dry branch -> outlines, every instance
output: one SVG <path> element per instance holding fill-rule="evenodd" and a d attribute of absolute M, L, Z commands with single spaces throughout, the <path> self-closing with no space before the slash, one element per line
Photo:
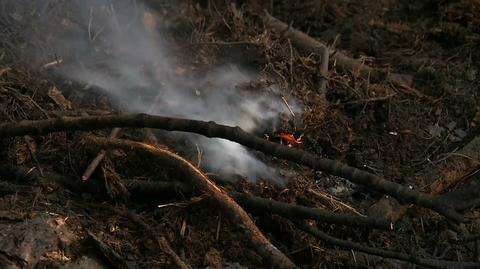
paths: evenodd
<path fill-rule="evenodd" d="M 214 183 L 202 172 L 195 166 L 183 158 L 166 149 L 158 148 L 143 143 L 114 139 L 96 138 L 88 137 L 86 142 L 105 148 L 119 148 L 130 151 L 132 150 L 151 155 L 158 159 L 167 165 L 178 168 L 178 171 L 191 175 L 189 178 L 196 179 L 193 183 L 200 189 L 206 192 L 229 217 L 243 230 L 254 247 L 260 256 L 270 263 L 275 268 L 297 268 L 297 266 L 272 244 L 268 240 L 262 233 L 247 214 L 230 196 L 226 191 L 219 187 Z"/>
<path fill-rule="evenodd" d="M 390 228 L 390 223 L 383 219 L 364 217 L 341 213 L 335 213 L 327 210 L 286 203 L 236 192 L 231 192 L 232 197 L 241 205 L 249 209 L 273 214 L 277 214 L 284 217 L 298 219 L 309 219 L 321 221 L 327 223 L 345 225 L 355 227 L 376 228 L 386 230 Z M 159 194 L 175 191 L 184 194 L 188 194 L 192 193 L 192 187 L 186 184 L 176 182 L 146 181 L 137 180 L 127 182 L 126 185 L 132 196 L 143 197 L 161 197 Z"/>
<path fill-rule="evenodd" d="M 91 162 L 87 167 L 83 175 L 82 174 L 82 179 L 83 181 L 87 181 L 91 176 L 104 158 L 106 154 L 106 150 L 101 150 L 97 155 Z M 109 135 L 109 138 L 115 138 L 120 134 L 121 130 L 121 128 L 114 128 Z"/>
<path fill-rule="evenodd" d="M 232 197 L 240 204 L 249 209 L 276 214 L 289 218 L 318 220 L 327 223 L 358 227 L 385 229 L 389 229 L 390 225 L 387 221 L 379 218 L 365 217 L 342 213 L 335 213 L 328 210 L 313 208 L 271 200 L 264 198 L 252 196 L 237 192 L 231 192 Z M 162 181 L 128 180 L 123 182 L 133 199 L 145 199 L 149 201 L 154 200 L 158 196 L 161 200 L 175 197 L 179 195 L 188 197 L 194 194 L 194 187 L 189 184 L 175 181 L 170 182 Z M 0 165 L 0 175 L 11 177 L 16 180 L 28 182 L 37 182 L 41 177 L 38 171 L 34 170 L 27 174 L 29 170 L 27 167 L 21 166 Z M 66 188 L 79 193 L 83 192 L 94 193 L 100 191 L 91 186 L 83 182 L 79 182 L 53 172 L 46 172 L 45 177 L 64 185 Z M 26 186 L 24 185 L 19 185 L 20 187 L 13 188 L 11 194 Z M 28 187 L 27 191 L 34 191 L 33 187 Z M 0 181 L 0 192 L 3 186 Z"/>
<path fill-rule="evenodd" d="M 457 262 L 441 260 L 422 258 L 412 254 L 401 253 L 399 252 L 371 247 L 366 246 L 353 242 L 337 238 L 329 235 L 319 230 L 304 222 L 301 223 L 294 220 L 295 225 L 300 229 L 316 237 L 329 244 L 343 248 L 357 251 L 386 258 L 404 261 L 432 268 L 438 268 L 449 269 L 460 268 L 464 269 L 471 268 L 479 268 L 480 264 L 473 262 Z"/>
<path fill-rule="evenodd" d="M 359 60 L 354 59 L 337 50 L 331 52 L 331 59 L 335 61 L 336 65 L 345 70 L 361 76 L 365 78 L 370 78 L 377 81 L 386 80 L 400 85 L 405 84 L 410 84 L 411 77 L 405 75 L 390 73 L 383 69 L 373 68 L 365 65 Z M 264 20 L 266 27 L 282 35 L 283 37 L 288 38 L 292 41 L 294 45 L 300 49 L 311 53 L 315 53 L 320 55 L 324 55 L 326 50 L 328 51 L 326 44 L 311 37 L 305 33 L 292 27 L 267 13 L 265 10 Z"/>
<path fill-rule="evenodd" d="M 289 218 L 294 218 L 307 219 L 320 220 L 327 223 L 340 224 L 355 227 L 375 228 L 389 230 L 391 224 L 384 219 L 368 217 L 364 217 L 342 213 L 334 213 L 330 211 L 316 208 L 311 208 L 299 205 L 285 203 L 273 200 L 271 200 L 259 197 L 255 197 L 239 193 L 232 193 L 235 200 L 247 208 L 252 209 L 274 213 Z"/>
<path fill-rule="evenodd" d="M 267 212 L 274 213 L 293 219 L 300 228 L 308 232 L 330 244 L 382 257 L 401 260 L 435 268 L 474 268 L 471 263 L 458 263 L 419 258 L 411 255 L 369 247 L 336 238 L 317 230 L 312 227 L 302 223 L 298 224 L 298 219 L 308 218 L 328 223 L 335 223 L 355 226 L 356 221 L 359 227 L 370 223 L 372 228 L 377 223 L 381 223 L 380 220 L 375 220 L 371 218 L 361 218 L 344 214 L 336 214 L 326 211 L 288 204 L 257 197 L 252 197 L 247 195 L 233 192 L 232 196 L 240 203 L 247 207 Z M 132 193 L 132 195 L 139 194 L 138 196 L 147 197 L 154 195 L 159 197 L 166 193 L 179 192 L 190 195 L 193 190 L 192 186 L 184 183 L 155 181 L 157 182 L 135 180 L 137 181 L 127 181 L 125 185 Z M 38 171 L 34 171 L 28 174 L 26 173 L 29 169 L 25 167 L 19 166 L 14 167 L 3 165 L 0 168 L 0 174 L 12 176 L 18 180 L 28 177 L 29 181 L 35 180 L 41 176 Z M 71 180 L 67 179 L 62 176 L 55 173 L 47 172 L 46 176 L 55 180 L 63 183 L 67 182 L 72 184 Z M 445 267 L 437 267 L 438 262 L 442 264 L 446 262 Z M 335 218 L 324 217 L 328 213 L 332 214 Z M 468 241 L 475 240 L 478 236 L 471 239 L 466 239 L 463 241 Z M 128 216 L 128 212 L 121 212 L 122 215 Z M 79 185 L 85 187 L 84 183 Z M 276 207 L 280 203 L 280 208 Z M 349 217 L 354 217 L 350 220 Z"/>
<path fill-rule="evenodd" d="M 429 192 L 433 195 L 443 193 L 455 186 L 459 185 L 466 181 L 472 177 L 478 177 L 477 173 L 480 169 L 480 136 L 475 138 L 462 148 L 450 156 L 445 162 L 427 169 L 425 175 L 427 175 L 426 181 L 431 183 L 429 187 Z M 478 186 L 469 186 L 468 182 L 458 190 L 444 194 L 443 198 L 455 207 L 459 211 L 471 209 L 480 205 L 480 199 L 476 199 L 480 190 Z M 397 205 L 390 199 L 382 198 L 371 208 L 370 212 L 376 215 L 386 215 L 390 216 L 389 221 L 395 223 L 402 218 L 407 211 L 407 206 L 401 205 Z"/>
<path fill-rule="evenodd" d="M 353 182 L 361 184 L 379 192 L 392 196 L 405 203 L 410 203 L 429 208 L 455 221 L 463 221 L 463 216 L 456 212 L 452 205 L 444 203 L 441 197 L 412 190 L 397 183 L 389 181 L 375 175 L 326 158 L 320 158 L 312 154 L 265 140 L 250 134 L 237 127 L 231 127 L 210 122 L 195 120 L 166 117 L 143 114 L 131 114 L 133 115 L 115 116 L 83 117 L 73 118 L 64 117 L 54 119 L 35 121 L 23 121 L 16 123 L 8 123 L 0 125 L 0 139 L 2 138 L 25 135 L 41 135 L 57 131 L 94 130 L 117 127 L 152 128 L 163 129 L 169 131 L 179 131 L 195 133 L 209 137 L 223 138 L 279 158 L 305 165 L 317 170 L 348 179 Z"/>

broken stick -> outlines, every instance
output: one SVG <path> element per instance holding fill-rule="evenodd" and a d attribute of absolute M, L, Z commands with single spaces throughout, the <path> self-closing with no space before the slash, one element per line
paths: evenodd
<path fill-rule="evenodd" d="M 101 150 L 88 166 L 83 175 L 82 176 L 82 181 L 87 181 L 91 176 L 103 159 L 105 158 L 106 152 L 105 150 Z M 157 143 L 157 140 L 155 136 L 151 130 L 147 129 L 146 131 L 146 135 L 145 140 L 150 143 Z M 161 94 L 157 94 L 157 95 L 147 111 L 147 113 L 151 113 L 160 99 Z M 122 130 L 122 128 L 114 128 L 111 132 L 109 136 L 109 138 L 113 139 L 118 137 Z"/>
<path fill-rule="evenodd" d="M 357 59 L 353 59 L 345 54 L 337 50 L 329 52 L 331 53 L 330 57 L 335 61 L 336 65 L 345 70 L 353 73 L 354 74 L 359 74 L 361 77 L 368 78 L 378 81 L 385 80 L 400 85 L 404 84 L 408 86 L 412 80 L 411 76 L 393 73 L 389 73 L 387 70 L 369 67 Z M 324 43 L 313 38 L 301 31 L 294 28 L 274 17 L 266 11 L 263 17 L 266 27 L 282 35 L 282 36 L 291 40 L 295 46 L 302 50 L 312 53 L 323 55 L 328 48 Z"/>
<path fill-rule="evenodd" d="M 106 154 L 106 150 L 101 150 L 88 166 L 83 175 L 82 176 L 82 181 L 87 181 L 91 176 L 104 158 Z M 113 128 L 108 138 L 111 139 L 118 137 L 122 129 L 120 128 Z"/>
<path fill-rule="evenodd" d="M 154 147 L 144 143 L 115 139 L 96 138 L 88 137 L 87 141 L 91 144 L 99 146 L 103 148 L 119 148 L 131 151 L 132 150 L 153 156 L 164 163 L 173 167 L 177 167 L 178 171 L 182 171 L 193 180 L 193 184 L 210 195 L 210 196 L 225 213 L 243 230 L 259 255 L 263 258 L 274 268 L 283 268 L 287 269 L 294 268 L 298 268 L 294 263 L 272 244 L 269 241 L 258 228 L 247 214 L 233 199 L 226 191 L 219 187 L 194 165 L 185 159 L 166 149 Z"/>

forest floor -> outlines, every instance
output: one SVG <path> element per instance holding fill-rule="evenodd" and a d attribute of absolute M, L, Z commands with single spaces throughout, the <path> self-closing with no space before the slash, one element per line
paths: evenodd
<path fill-rule="evenodd" d="M 477 137 L 480 123 L 480 50 L 480 2 L 476 0 L 429 1 L 287 1 L 238 1 L 234 5 L 219 1 L 58 1 L 2 0 L 0 6 L 0 119 L 4 124 L 30 120 L 46 120 L 61 117 L 108 116 L 142 112 L 157 115 L 210 121 L 240 127 L 263 139 L 302 150 L 355 167 L 416 191 L 444 197 L 449 204 L 458 204 L 465 221 L 454 222 L 432 210 L 401 201 L 372 188 L 274 156 L 215 140 L 160 130 L 123 128 L 117 138 L 153 144 L 170 150 L 190 161 L 229 193 L 239 193 L 351 216 L 384 219 L 390 224 L 387 229 L 294 217 L 264 207 L 253 210 L 241 203 L 267 239 L 300 268 L 423 268 L 419 258 L 441 261 L 433 268 L 480 268 L 480 211 L 478 207 L 480 144 Z M 271 268 L 236 224 L 202 189 L 185 190 L 172 183 L 183 182 L 185 174 L 170 165 L 132 150 L 109 150 L 87 181 L 81 177 L 100 149 L 90 144 L 89 136 L 109 137 L 111 128 L 92 131 L 64 131 L 41 135 L 2 137 L 0 155 L 0 268 L 179 268 L 175 255 L 190 268 Z M 386 249 L 409 257 L 398 259 L 352 248 L 309 233 L 297 220 L 323 234 L 376 249 Z M 303 47 L 288 33 L 299 30 L 327 46 L 331 54 L 326 59 L 319 49 Z M 264 11 L 288 26 L 282 30 L 272 28 Z M 360 64 L 358 68 L 343 64 L 339 53 Z M 165 189 L 141 184 L 161 181 L 170 186 Z"/>

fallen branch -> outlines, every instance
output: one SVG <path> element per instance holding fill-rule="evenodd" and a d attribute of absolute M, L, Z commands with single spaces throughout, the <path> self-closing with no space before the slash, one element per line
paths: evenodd
<path fill-rule="evenodd" d="M 294 221 L 295 225 L 300 229 L 320 239 L 326 243 L 343 248 L 357 251 L 386 258 L 404 261 L 432 268 L 440 268 L 445 269 L 460 268 L 464 269 L 471 268 L 479 268 L 479 263 L 473 262 L 457 262 L 442 260 L 422 258 L 415 255 L 396 252 L 394 251 L 370 247 L 331 236 L 319 230 L 304 222 L 300 222 Z"/>
<path fill-rule="evenodd" d="M 311 208 L 299 205 L 285 203 L 273 200 L 271 200 L 259 197 L 255 197 L 239 193 L 232 193 L 233 196 L 237 202 L 250 209 L 254 209 L 258 211 L 268 212 L 280 215 L 289 218 L 311 219 L 316 220 L 320 220 L 327 223 L 338 224 L 356 227 L 372 228 L 385 229 L 385 230 L 390 229 L 390 223 L 383 219 L 364 217 L 341 213 L 334 213 L 330 211 L 316 208 Z"/>
<path fill-rule="evenodd" d="M 240 204 L 248 209 L 263 212 L 267 212 L 273 214 L 277 214 L 284 217 L 298 219 L 309 219 L 316 220 L 328 223 L 358 227 L 385 229 L 390 229 L 390 223 L 383 219 L 364 217 L 341 213 L 336 213 L 326 210 L 316 208 L 312 208 L 299 205 L 286 203 L 236 192 L 231 192 L 232 197 Z M 145 181 L 137 180 L 135 181 L 130 181 L 125 184 L 132 196 L 141 197 L 160 197 L 160 194 L 170 191 L 176 191 L 185 194 L 192 194 L 192 187 L 187 184 L 175 182 L 153 181 Z"/>
<path fill-rule="evenodd" d="M 16 123 L 8 123 L 0 125 L 0 138 L 27 135 L 41 135 L 57 131 L 94 130 L 117 127 L 152 128 L 163 129 L 169 131 L 179 131 L 195 133 L 210 137 L 223 138 L 279 158 L 305 165 L 317 170 L 348 179 L 353 182 L 361 184 L 379 192 L 392 196 L 405 203 L 410 203 L 429 208 L 453 220 L 461 222 L 464 218 L 449 204 L 444 203 L 441 197 L 412 190 L 397 183 L 389 181 L 370 173 L 346 165 L 333 160 L 318 157 L 312 154 L 265 140 L 250 134 L 237 127 L 233 127 L 217 124 L 212 121 L 208 122 L 202 121 L 149 115 L 145 114 L 133 114 L 131 115 L 69 118 L 65 117 L 47 120 L 31 121 L 23 121 Z"/>
<path fill-rule="evenodd" d="M 289 218 L 308 219 L 316 220 L 329 223 L 357 227 L 373 228 L 380 229 L 390 229 L 390 224 L 384 219 L 368 217 L 363 217 L 349 214 L 339 213 L 335 213 L 328 210 L 313 208 L 252 196 L 237 192 L 230 193 L 234 199 L 244 207 L 262 212 L 267 212 Z M 152 198 L 159 197 L 163 199 L 173 198 L 179 195 L 186 196 L 190 196 L 194 194 L 194 187 L 185 183 L 174 181 L 171 182 L 161 181 L 129 180 L 123 182 L 133 200 L 138 199 L 152 201 Z M 18 166 L 0 165 L 0 175 L 5 175 L 24 182 L 37 182 L 41 176 L 38 171 L 35 170 L 26 175 L 29 169 L 23 166 Z M 90 193 L 99 191 L 92 186 L 85 183 L 76 181 L 53 172 L 45 172 L 45 177 L 57 182 L 63 185 L 67 188 L 78 193 L 85 192 Z M 0 192 L 2 189 L 2 185 L 0 180 Z M 27 189 L 33 191 L 32 186 Z"/>
<path fill-rule="evenodd" d="M 431 167 L 424 174 L 428 176 L 424 179 L 428 182 L 432 182 L 429 186 L 429 193 L 434 195 L 443 193 L 450 189 L 467 181 L 472 181 L 472 178 L 478 177 L 478 173 L 480 169 L 480 151 L 478 150 L 480 146 L 480 136 L 474 138 L 465 146 L 453 154 L 449 153 L 448 161 L 442 162 L 438 165 Z M 480 199 L 478 199 L 478 195 L 480 188 L 474 184 L 470 186 L 468 182 L 456 190 L 446 193 L 442 196 L 444 200 L 451 204 L 458 211 L 472 209 L 480 205 Z M 407 206 L 403 205 L 391 205 L 395 203 L 390 199 L 382 198 L 373 205 L 369 211 L 374 215 L 387 215 L 391 217 L 387 219 L 394 223 L 401 219 L 407 211 Z"/>
<path fill-rule="evenodd" d="M 331 59 L 335 61 L 335 65 L 345 70 L 361 76 L 365 78 L 369 78 L 377 81 L 386 80 L 395 84 L 400 85 L 404 84 L 409 85 L 411 80 L 411 76 L 392 73 L 390 73 L 386 70 L 382 69 L 374 68 L 364 65 L 361 61 L 354 59 L 339 51 L 331 51 Z M 328 51 L 326 44 L 311 37 L 305 33 L 292 27 L 272 16 L 266 11 L 263 17 L 266 27 L 282 35 L 283 37 L 288 38 L 300 49 L 311 53 L 315 53 L 320 55 L 324 55 L 326 50 Z"/>
<path fill-rule="evenodd" d="M 90 137 L 85 140 L 91 144 L 99 146 L 103 148 L 119 148 L 131 151 L 132 150 L 139 152 L 146 153 L 155 157 L 167 165 L 178 168 L 177 170 L 192 176 L 188 178 L 196 179 L 193 183 L 200 189 L 206 192 L 228 216 L 232 219 L 233 223 L 237 223 L 245 233 L 252 244 L 255 248 L 259 255 L 275 268 L 298 268 L 286 256 L 270 243 L 254 223 L 248 215 L 229 195 L 226 191 L 216 185 L 202 172 L 195 166 L 183 158 L 166 149 L 158 148 L 142 143 L 115 139 L 95 138 Z"/>

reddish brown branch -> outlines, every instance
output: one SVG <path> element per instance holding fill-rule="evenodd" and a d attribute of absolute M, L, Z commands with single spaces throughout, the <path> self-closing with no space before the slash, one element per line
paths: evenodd
<path fill-rule="evenodd" d="M 296 226 L 300 229 L 320 239 L 326 243 L 329 244 L 350 250 L 353 250 L 373 255 L 391 259 L 395 259 L 432 268 L 442 268 L 446 269 L 455 268 L 460 268 L 464 269 L 471 268 L 479 268 L 479 263 L 473 262 L 457 262 L 442 260 L 422 258 L 413 254 L 409 254 L 371 247 L 366 246 L 353 242 L 337 238 L 329 235 L 319 230 L 304 222 L 300 222 L 294 221 Z"/>
<path fill-rule="evenodd" d="M 89 137 L 87 142 L 105 148 L 119 148 L 130 151 L 132 150 L 151 155 L 163 162 L 163 163 L 172 167 L 176 167 L 180 173 L 186 173 L 190 178 L 195 179 L 192 183 L 202 190 L 209 194 L 210 196 L 225 213 L 232 219 L 233 223 L 237 223 L 245 233 L 257 252 L 261 256 L 275 268 L 298 268 L 284 254 L 271 244 L 254 223 L 248 215 L 233 199 L 226 191 L 219 187 L 214 183 L 202 172 L 195 166 L 185 159 L 166 149 L 158 148 L 142 143 L 115 139 L 95 138 Z"/>
<path fill-rule="evenodd" d="M 455 221 L 463 221 L 463 216 L 457 213 L 452 206 L 444 202 L 440 197 L 412 190 L 397 183 L 389 181 L 375 175 L 346 165 L 333 160 L 318 157 L 309 153 L 268 141 L 250 134 L 237 127 L 231 127 L 210 122 L 166 117 L 143 114 L 135 114 L 131 115 L 69 118 L 65 117 L 54 119 L 35 121 L 23 121 L 16 123 L 8 123 L 0 125 L 0 138 L 27 135 L 41 135 L 57 131 L 94 130 L 117 127 L 154 128 L 163 129 L 169 131 L 179 131 L 195 133 L 210 137 L 223 138 L 279 158 L 305 165 L 317 170 L 348 179 L 353 182 L 364 185 L 374 190 L 394 197 L 404 203 L 410 203 L 429 208 Z"/>

